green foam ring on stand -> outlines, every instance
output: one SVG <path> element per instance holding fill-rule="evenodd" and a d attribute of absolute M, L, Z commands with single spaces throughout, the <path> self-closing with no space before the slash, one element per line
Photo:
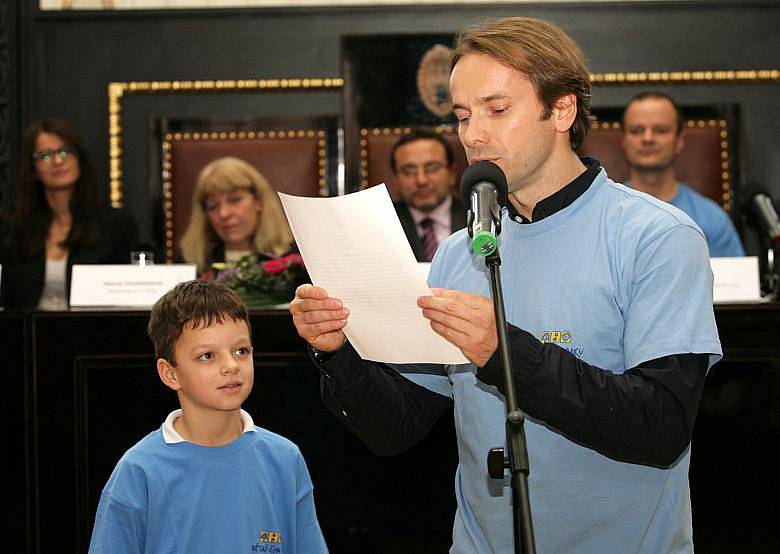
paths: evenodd
<path fill-rule="evenodd" d="M 484 257 L 491 255 L 497 249 L 497 241 L 495 236 L 491 233 L 487 231 L 480 231 L 472 238 L 472 249 L 477 254 Z"/>

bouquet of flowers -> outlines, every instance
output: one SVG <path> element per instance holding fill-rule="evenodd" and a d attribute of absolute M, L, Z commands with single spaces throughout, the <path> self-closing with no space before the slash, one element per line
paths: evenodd
<path fill-rule="evenodd" d="M 229 265 L 225 263 L 214 263 L 211 270 L 202 275 L 201 279 L 214 280 L 222 283 L 236 291 L 249 308 L 267 307 L 276 305 L 289 303 L 293 297 L 297 286 L 309 280 L 302 258 L 299 254 L 290 254 L 283 257 L 274 259 L 260 260 L 254 255 L 249 255 L 242 258 L 234 265 Z"/>

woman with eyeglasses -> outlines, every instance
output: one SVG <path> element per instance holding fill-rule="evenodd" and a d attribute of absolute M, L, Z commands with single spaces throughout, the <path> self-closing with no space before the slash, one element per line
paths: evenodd
<path fill-rule="evenodd" d="M 8 308 L 36 308 L 44 310 L 66 309 L 68 305 L 71 269 L 74 264 L 107 263 L 128 263 L 131 251 L 137 248 L 138 232 L 136 223 L 130 214 L 122 210 L 106 209 L 98 193 L 94 173 L 82 141 L 67 121 L 57 118 L 47 118 L 33 123 L 24 133 L 20 151 L 19 185 L 16 205 L 5 224 L 2 236 L 5 240 L 2 273 L 2 305 Z"/>

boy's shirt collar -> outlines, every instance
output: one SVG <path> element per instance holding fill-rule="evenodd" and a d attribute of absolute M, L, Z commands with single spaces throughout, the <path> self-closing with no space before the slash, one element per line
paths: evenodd
<path fill-rule="evenodd" d="M 173 424 L 176 419 L 181 416 L 182 410 L 177 408 L 168 415 L 162 426 L 162 432 L 164 440 L 166 444 L 173 444 L 183 442 L 187 442 L 175 429 Z M 240 413 L 241 420 L 244 426 L 243 433 L 252 432 L 256 432 L 256 430 L 252 417 L 245 411 L 241 408 Z"/>

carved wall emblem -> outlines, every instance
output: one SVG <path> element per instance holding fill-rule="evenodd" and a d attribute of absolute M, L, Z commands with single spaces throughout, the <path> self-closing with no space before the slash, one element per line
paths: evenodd
<path fill-rule="evenodd" d="M 446 117 L 451 112 L 451 98 L 449 92 L 449 58 L 451 49 L 441 44 L 436 44 L 422 56 L 417 73 L 417 88 L 424 106 L 431 112 L 439 117 Z"/>

